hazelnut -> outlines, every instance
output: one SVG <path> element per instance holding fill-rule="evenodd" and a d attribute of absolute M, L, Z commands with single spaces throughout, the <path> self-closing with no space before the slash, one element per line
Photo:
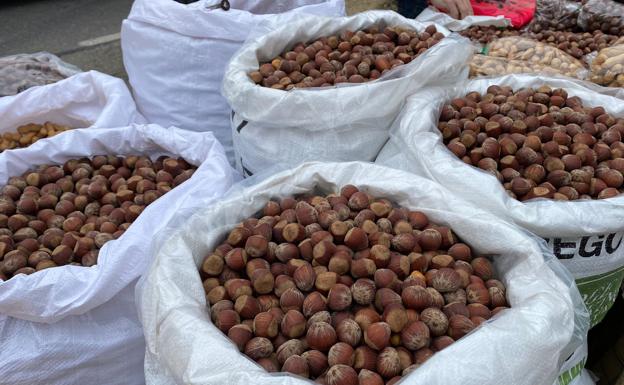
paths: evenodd
<path fill-rule="evenodd" d="M 240 324 L 241 325 L 235 325 L 231 327 L 228 331 L 228 336 L 235 344 L 240 351 L 244 350 L 245 346 L 253 336 L 252 330 L 248 326 Z"/>
<path fill-rule="evenodd" d="M 391 333 L 391 328 L 387 323 L 383 322 L 376 322 L 369 325 L 364 331 L 364 340 L 366 344 L 373 349 L 377 350 L 381 350 L 389 345 Z"/>
<path fill-rule="evenodd" d="M 337 337 L 334 328 L 329 324 L 325 322 L 317 322 L 309 325 L 306 336 L 306 340 L 310 348 L 314 350 L 318 350 L 322 352 L 326 352 L 335 344 Z"/>
<path fill-rule="evenodd" d="M 329 349 L 328 356 L 328 363 L 330 367 L 341 364 L 349 366 L 353 366 L 354 360 L 354 352 L 353 348 L 349 344 L 342 342 L 338 342 Z"/>
<path fill-rule="evenodd" d="M 338 364 L 340 365 L 335 365 L 329 368 L 326 375 L 326 378 L 328 385 L 358 385 L 358 376 L 356 372 L 352 367 L 346 365 Z"/>
<path fill-rule="evenodd" d="M 358 345 L 361 340 L 362 336 L 362 331 L 360 327 L 356 321 L 348 318 L 342 321 L 337 325 L 336 332 L 338 340 L 342 342 L 346 343 L 354 347 Z"/>
<path fill-rule="evenodd" d="M 291 338 L 297 338 L 303 335 L 305 331 L 306 327 L 306 320 L 304 316 L 299 311 L 295 310 L 288 310 L 282 319 L 281 324 L 281 331 L 284 336 Z"/>
<path fill-rule="evenodd" d="M 430 338 L 430 330 L 424 322 L 420 321 L 416 321 L 406 326 L 401 332 L 401 339 L 402 343 L 407 349 L 415 351 L 428 345 Z"/>
<path fill-rule="evenodd" d="M 307 295 L 303 303 L 302 307 L 303 313 L 305 317 L 309 317 L 318 312 L 323 311 L 327 309 L 327 299 L 323 295 L 318 292 L 314 291 Z"/>
<path fill-rule="evenodd" d="M 253 337 L 245 346 L 244 353 L 249 357 L 255 360 L 262 358 L 266 358 L 270 356 L 273 352 L 273 346 L 270 340 L 266 338 L 262 337 Z"/>
<path fill-rule="evenodd" d="M 474 328 L 474 324 L 465 316 L 457 314 L 449 317 L 449 324 L 448 335 L 455 340 L 459 339 L 468 333 Z"/>
<path fill-rule="evenodd" d="M 328 360 L 326 356 L 321 352 L 317 350 L 309 350 L 300 355 L 306 359 L 309 369 L 310 374 L 318 377 L 326 371 L 328 367 Z"/>

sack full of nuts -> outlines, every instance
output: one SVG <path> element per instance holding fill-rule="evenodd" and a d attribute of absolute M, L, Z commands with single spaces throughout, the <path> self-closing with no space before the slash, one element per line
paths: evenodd
<path fill-rule="evenodd" d="M 230 108 L 220 92 L 225 67 L 232 56 L 243 44 L 257 25 L 272 20 L 286 24 L 297 12 L 327 16 L 343 16 L 345 12 L 344 0 L 293 0 L 285 1 L 263 0 L 233 0 L 227 1 L 213 0 L 197 1 L 187 5 L 171 0 L 136 0 L 129 15 L 123 22 L 121 32 L 121 43 L 124 63 L 138 108 L 148 121 L 165 127 L 174 126 L 197 132 L 212 131 L 224 147 L 232 164 L 234 164 L 234 155 L 230 125 Z"/>
<path fill-rule="evenodd" d="M 136 123 L 144 123 L 145 119 L 138 112 L 129 90 L 122 80 L 96 71 L 90 71 L 77 74 L 69 78 L 49 85 L 32 88 L 17 95 L 0 98 L 0 151 L 29 145 L 39 140 L 70 128 L 105 127 L 118 127 Z M 35 128 L 49 121 L 53 126 Z"/>
<path fill-rule="evenodd" d="M 586 31 L 590 31 L 600 30 L 608 34 L 620 36 L 624 33 L 624 4 L 609 0 L 589 0 L 583 3 L 578 19 L 578 25 Z"/>
<path fill-rule="evenodd" d="M 582 5 L 578 2 L 566 0 L 537 0 L 535 14 L 533 19 L 527 27 L 527 29 L 534 33 L 539 33 L 547 30 L 562 31 L 571 31 L 577 29 L 577 19 Z"/>
<path fill-rule="evenodd" d="M 363 162 L 306 164 L 268 176 L 257 176 L 228 192 L 226 198 L 207 207 L 197 207 L 185 221 L 176 223 L 155 255 L 154 263 L 138 284 L 137 296 L 146 338 L 146 379 L 148 383 L 229 384 L 304 384 L 303 377 L 328 385 L 393 384 L 405 377 L 408 383 L 445 384 L 522 384 L 553 383 L 563 361 L 582 343 L 588 327 L 587 312 L 570 275 L 535 237 L 470 205 L 439 185 L 408 173 Z"/>
<path fill-rule="evenodd" d="M 583 79 L 587 76 L 587 72 L 582 62 L 553 46 L 527 38 L 521 37 L 505 37 L 492 42 L 485 48 L 484 53 L 489 56 L 503 58 L 510 60 L 526 61 L 528 66 L 536 65 L 554 68 L 561 73 L 567 76 Z"/>
<path fill-rule="evenodd" d="M 0 58 L 0 97 L 18 94 L 31 87 L 51 84 L 81 72 L 79 68 L 63 61 L 59 57 L 47 52 L 37 52 L 39 53 L 13 55 Z"/>
<path fill-rule="evenodd" d="M 466 39 L 449 35 L 449 31 L 440 26 L 423 24 L 403 17 L 392 11 L 370 11 L 345 18 L 325 18 L 302 16 L 246 43 L 228 65 L 224 79 L 223 93 L 232 108 L 232 130 L 238 170 L 247 176 L 267 169 L 277 162 L 293 165 L 306 161 L 372 161 L 388 138 L 388 130 L 408 94 L 428 83 L 451 83 L 466 76 L 466 64 L 473 49 Z"/>
<path fill-rule="evenodd" d="M 553 252 L 573 274 L 590 312 L 592 325 L 600 322 L 616 298 L 624 273 L 624 249 L 622 219 L 624 215 L 623 175 L 624 147 L 622 141 L 624 102 L 620 99 L 600 93 L 598 87 L 586 87 L 583 82 L 575 82 L 564 78 L 536 77 L 518 74 L 470 81 L 448 90 L 430 88 L 411 97 L 400 121 L 393 130 L 393 137 L 378 159 L 381 164 L 395 166 L 435 180 L 474 203 L 504 219 L 510 220 L 547 240 Z"/>
<path fill-rule="evenodd" d="M 591 62 L 589 79 L 593 82 L 603 86 L 616 87 L 624 87 L 624 44 L 620 44 L 600 50 L 595 59 Z"/>
<path fill-rule="evenodd" d="M 566 71 L 562 73 L 560 69 L 547 65 L 521 60 L 516 60 L 499 57 L 495 57 L 479 54 L 475 54 L 470 63 L 470 78 L 478 77 L 497 76 L 506 74 L 527 73 L 534 74 L 557 75 L 566 75 L 572 77 L 576 77 L 581 74 L 582 79 L 585 75 L 586 71 L 582 72 L 575 71 L 571 72 Z"/>
<path fill-rule="evenodd" d="M 143 384 L 144 338 L 134 302 L 134 284 L 149 264 L 151 247 L 158 233 L 188 198 L 196 202 L 207 202 L 222 195 L 233 182 L 233 174 L 222 147 L 211 133 L 195 133 L 172 127 L 167 129 L 154 125 L 135 125 L 119 128 L 75 129 L 35 143 L 29 147 L 0 153 L 0 332 L 0 355 L 3 366 L 2 381 L 8 384 L 98 384 Z M 186 193 L 194 183 L 205 186 L 200 196 Z"/>

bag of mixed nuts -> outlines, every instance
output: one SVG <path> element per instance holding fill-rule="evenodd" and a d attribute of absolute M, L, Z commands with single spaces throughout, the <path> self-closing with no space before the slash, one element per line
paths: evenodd
<path fill-rule="evenodd" d="M 0 97 L 4 96 L 15 95 L 31 87 L 51 84 L 81 72 L 76 66 L 66 63 L 56 56 L 50 53 L 44 52 L 29 54 L 20 54 L 8 56 L 0 58 Z"/>
<path fill-rule="evenodd" d="M 532 66 L 534 65 L 553 68 L 565 75 L 583 79 L 587 76 L 587 71 L 583 66 L 582 62 L 553 46 L 527 38 L 521 37 L 505 37 L 492 42 L 485 47 L 484 52 L 487 56 L 527 62 L 527 66 Z"/>
<path fill-rule="evenodd" d="M 201 196 L 190 196 L 198 202 L 206 202 L 220 196 L 233 182 L 233 174 L 221 146 L 211 133 L 196 133 L 173 128 L 165 129 L 155 125 L 134 125 L 129 127 L 76 129 L 36 142 L 29 147 L 0 153 L 1 210 L 0 307 L 0 360 L 3 364 L 1 384 L 45 384 L 143 384 L 144 339 L 134 303 L 133 286 L 148 264 L 154 235 L 162 228 L 178 209 L 189 188 L 195 183 L 205 186 Z"/>
<path fill-rule="evenodd" d="M 624 33 L 624 5 L 610 0 L 589 0 L 582 5 L 578 19 L 578 25 L 586 31 L 602 30 L 605 33 L 620 36 Z"/>
<path fill-rule="evenodd" d="M 590 67 L 591 72 L 589 78 L 591 81 L 603 86 L 616 87 L 624 87 L 624 44 L 619 44 L 601 50 L 593 60 Z"/>
<path fill-rule="evenodd" d="M 254 26 L 285 13 L 283 23 L 288 23 L 288 15 L 299 12 L 330 16 L 344 16 L 344 0 L 231 0 L 226 8 L 221 0 L 203 0 L 186 5 L 170 0 L 139 0 L 134 2 L 129 15 L 122 25 L 121 40 L 124 63 L 138 108 L 148 121 L 165 127 L 174 126 L 194 131 L 212 131 L 224 147 L 232 163 L 234 159 L 230 126 L 230 108 L 220 92 L 225 67 L 234 53 L 240 48 Z"/>
<path fill-rule="evenodd" d="M 563 75 L 573 77 L 584 76 L 584 73 L 577 70 L 564 70 L 544 64 L 521 60 L 516 60 L 499 57 L 487 56 L 488 55 L 475 54 L 470 63 L 470 77 L 498 76 L 506 74 L 523 73 L 527 73 L 553 75 Z"/>
<path fill-rule="evenodd" d="M 466 39 L 449 35 L 449 31 L 439 26 L 423 24 L 403 17 L 392 11 L 370 11 L 343 18 L 321 18 L 302 15 L 286 25 L 280 26 L 255 39 L 250 39 L 232 59 L 225 72 L 223 93 L 232 108 L 232 132 L 236 154 L 237 169 L 247 176 L 271 167 L 277 161 L 291 165 L 314 160 L 341 161 L 357 160 L 372 161 L 387 139 L 389 127 L 400 110 L 406 96 L 415 89 L 429 83 L 451 82 L 465 76 L 466 66 L 472 47 Z"/>
<path fill-rule="evenodd" d="M 554 382 L 562 362 L 582 343 L 588 328 L 587 313 L 571 277 L 543 244 L 523 231 L 470 205 L 439 185 L 405 172 L 366 163 L 307 163 L 293 169 L 249 178 L 226 194 L 227 198 L 208 206 L 188 206 L 164 233 L 153 263 L 136 288 L 147 345 L 145 377 L 149 383 L 221 384 L 225 383 L 304 384 L 298 377 L 268 371 L 297 373 L 333 384 L 358 384 L 358 376 L 396 382 L 404 374 L 408 383 L 447 384 L 532 384 Z M 500 285 L 506 286 L 508 309 L 498 308 L 498 314 L 453 344 L 447 344 L 474 328 L 473 324 L 458 335 L 456 321 L 465 317 L 450 310 L 465 307 L 462 296 L 436 294 L 436 274 L 453 274 L 449 267 L 425 273 L 432 279 L 426 290 L 421 269 L 405 276 L 419 260 L 432 256 L 432 264 L 453 262 L 454 257 L 438 255 L 432 249 L 451 247 L 463 241 L 461 248 L 491 257 Z M 376 287 L 375 303 L 355 315 L 355 322 L 348 320 L 349 307 L 333 292 L 351 285 L 354 301 L 364 304 L 374 299 L 356 294 L 355 286 Z M 418 244 L 393 241 L 391 262 L 384 269 L 382 235 L 409 229 L 421 229 L 402 233 L 401 240 L 417 237 Z M 420 312 L 426 323 L 390 317 L 391 307 L 402 313 L 401 300 L 413 315 L 414 308 L 433 307 Z M 394 346 L 384 348 L 383 331 L 399 325 L 410 325 Z M 450 318 L 450 324 L 431 322 L 424 313 L 437 313 L 442 305 Z M 333 215 L 358 213 L 345 237 L 342 227 L 350 221 L 331 220 Z M 335 325 L 339 339 L 356 347 L 355 360 L 343 359 L 338 351 L 352 349 L 344 342 L 336 343 Z M 420 305 L 411 301 L 410 292 L 428 292 L 431 298 Z M 306 328 L 291 327 L 301 311 L 311 317 Z M 256 301 L 266 304 L 266 314 L 253 309 L 257 293 L 266 293 Z M 369 324 L 367 320 L 373 320 L 382 307 L 386 323 Z M 347 323 L 364 333 L 344 334 L 342 324 Z M 420 339 L 407 338 L 417 329 L 427 331 Z M 328 263 L 324 256 L 332 245 L 337 251 Z M 309 256 L 304 242 L 318 242 Z M 351 270 L 336 262 L 334 258 L 351 262 Z M 328 307 L 336 312 L 322 311 L 326 290 Z M 262 249 L 262 237 L 276 243 Z M 281 314 L 280 306 L 286 313 L 280 322 L 270 320 Z M 466 265 L 461 256 L 449 249 L 458 259 L 456 265 Z M 303 340 L 316 351 L 304 352 Z M 384 286 L 381 274 L 394 278 Z M 417 350 L 414 365 L 408 349 Z M 475 275 L 482 272 L 475 260 Z M 273 287 L 272 274 L 280 274 Z M 256 335 L 276 336 L 273 341 Z M 429 236 L 446 234 L 435 241 Z M 302 254 L 290 256 L 298 247 Z M 314 296 L 321 307 L 312 306 Z M 277 357 L 269 355 L 277 346 Z M 314 263 L 301 260 L 312 256 Z M 372 247 L 361 242 L 368 238 Z M 306 299 L 297 288 L 309 294 Z M 248 272 L 252 283 L 244 278 Z M 472 278 L 477 286 L 480 278 Z"/>

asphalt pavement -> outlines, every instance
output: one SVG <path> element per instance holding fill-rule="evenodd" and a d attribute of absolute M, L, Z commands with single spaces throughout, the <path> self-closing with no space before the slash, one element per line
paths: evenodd
<path fill-rule="evenodd" d="M 122 20 L 128 15 L 133 0 L 0 0 L 0 57 L 13 54 L 45 51 L 53 53 L 65 61 L 75 65 L 84 70 L 93 69 L 119 77 L 127 79 L 123 66 L 119 38 L 119 34 Z"/>
<path fill-rule="evenodd" d="M 123 66 L 119 36 L 122 21 L 129 13 L 133 0 L 0 0 L 0 57 L 13 54 L 45 51 L 53 53 L 65 61 L 75 65 L 85 71 L 93 69 L 128 80 Z M 396 8 L 396 0 L 346 0 L 348 12 L 353 13 L 373 8 Z"/>

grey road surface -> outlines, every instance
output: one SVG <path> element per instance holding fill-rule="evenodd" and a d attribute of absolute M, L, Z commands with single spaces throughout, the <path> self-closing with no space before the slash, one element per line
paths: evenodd
<path fill-rule="evenodd" d="M 122 20 L 128 15 L 133 0 L 8 0 L 0 1 L 0 57 L 13 54 L 46 51 L 56 54 L 66 61 L 86 70 L 94 69 L 126 79 L 122 61 L 118 35 Z"/>

